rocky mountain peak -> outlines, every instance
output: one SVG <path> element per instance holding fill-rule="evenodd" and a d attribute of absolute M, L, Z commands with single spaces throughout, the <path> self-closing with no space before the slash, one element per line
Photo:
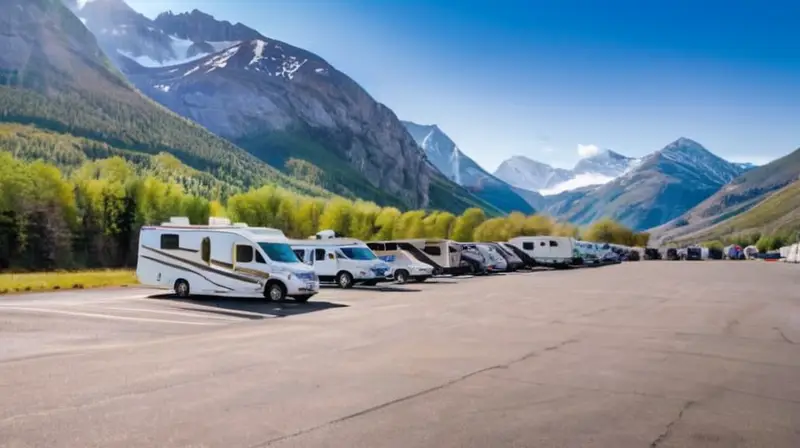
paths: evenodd
<path fill-rule="evenodd" d="M 191 12 L 180 13 L 176 14 L 171 11 L 159 14 L 153 22 L 159 28 L 170 35 L 195 42 L 221 42 L 244 41 L 256 39 L 265 39 L 267 38 L 255 30 L 240 23 L 233 24 L 226 20 L 218 20 L 213 16 L 194 8 Z"/>

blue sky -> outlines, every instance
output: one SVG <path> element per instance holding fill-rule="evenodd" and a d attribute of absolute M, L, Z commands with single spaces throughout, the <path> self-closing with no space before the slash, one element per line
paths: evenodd
<path fill-rule="evenodd" d="M 567 168 L 579 160 L 578 145 L 609 148 L 634 157 L 655 151 L 681 136 L 695 139 L 713 152 L 730 160 L 763 163 L 800 147 L 800 2 L 719 0 L 654 2 L 611 0 L 507 0 L 426 0 L 261 0 L 127 0 L 130 5 L 150 18 L 167 9 L 180 12 L 197 8 L 233 23 L 239 21 L 269 36 L 315 52 L 363 85 L 375 98 L 392 108 L 400 118 L 426 124 L 436 123 L 470 156 L 491 171 L 505 158 L 519 154 Z"/>

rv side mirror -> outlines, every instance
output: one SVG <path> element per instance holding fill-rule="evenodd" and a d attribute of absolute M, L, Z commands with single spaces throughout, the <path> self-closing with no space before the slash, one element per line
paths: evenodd
<path fill-rule="evenodd" d="M 335 255 L 334 253 L 328 253 L 328 259 L 333 260 L 337 257 Z"/>

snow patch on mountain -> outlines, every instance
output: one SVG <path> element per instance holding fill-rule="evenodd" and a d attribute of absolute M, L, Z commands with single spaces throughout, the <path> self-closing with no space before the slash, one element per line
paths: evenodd
<path fill-rule="evenodd" d="M 544 196 L 549 196 L 558 194 L 563 192 L 591 186 L 599 186 L 607 183 L 613 181 L 616 177 L 607 176 L 602 174 L 592 173 L 577 174 L 574 178 L 558 184 L 550 188 L 542 189 L 537 192 Z"/>
<path fill-rule="evenodd" d="M 608 149 L 601 149 L 594 145 L 578 145 L 578 153 L 583 157 L 572 170 L 553 167 L 547 164 L 532 160 L 523 156 L 515 156 L 503 162 L 494 174 L 499 178 L 516 187 L 536 191 L 543 195 L 552 195 L 580 188 L 606 184 L 638 166 L 640 160 L 624 156 Z"/>

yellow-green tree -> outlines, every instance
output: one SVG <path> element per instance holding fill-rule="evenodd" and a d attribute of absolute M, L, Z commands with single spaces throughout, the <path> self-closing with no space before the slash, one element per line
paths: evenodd
<path fill-rule="evenodd" d="M 468 242 L 473 241 L 475 229 L 486 220 L 485 212 L 481 209 L 475 208 L 471 208 L 466 210 L 463 214 L 456 219 L 453 229 L 451 238 L 457 241 Z"/>

